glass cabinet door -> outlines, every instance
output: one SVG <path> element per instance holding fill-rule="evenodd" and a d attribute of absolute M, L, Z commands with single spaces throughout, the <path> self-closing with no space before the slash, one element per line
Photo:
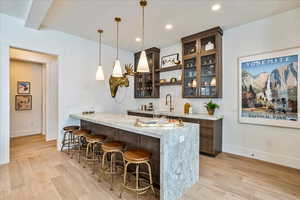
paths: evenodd
<path fill-rule="evenodd" d="M 184 80 L 184 85 L 183 96 L 186 97 L 193 97 L 197 96 L 197 71 L 196 62 L 196 58 L 190 58 L 192 59 L 188 59 L 184 60 L 184 68 L 183 72 Z"/>
<path fill-rule="evenodd" d="M 215 54 L 210 54 L 212 55 L 202 56 L 200 58 L 200 65 L 201 67 L 200 72 L 201 76 L 200 77 L 200 91 L 199 89 L 200 96 L 205 97 L 211 97 L 216 96 L 217 77 L 216 76 L 216 59 Z"/>
<path fill-rule="evenodd" d="M 193 54 L 197 52 L 197 40 L 195 40 L 188 42 L 184 43 L 183 48 L 183 55 L 188 55 Z"/>

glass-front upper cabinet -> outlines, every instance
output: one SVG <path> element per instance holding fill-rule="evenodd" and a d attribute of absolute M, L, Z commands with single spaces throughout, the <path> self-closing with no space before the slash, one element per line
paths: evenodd
<path fill-rule="evenodd" d="M 200 96 L 207 97 L 212 97 L 216 96 L 217 77 L 216 74 L 216 63 L 215 54 L 211 54 L 211 55 L 204 56 L 200 56 L 201 61 L 200 65 L 201 67 L 200 72 L 201 70 L 201 74 L 200 81 L 201 79 L 200 86 Z"/>
<path fill-rule="evenodd" d="M 222 36 L 223 32 L 220 26 L 212 29 L 189 36 L 182 38 L 183 68 L 183 85 L 182 94 L 183 98 L 222 98 Z"/>
<path fill-rule="evenodd" d="M 183 55 L 188 55 L 193 54 L 197 52 L 197 40 L 192 40 L 194 41 L 189 41 L 183 44 L 184 48 L 183 46 L 184 52 L 183 50 Z"/>
<path fill-rule="evenodd" d="M 183 77 L 183 95 L 187 97 L 194 97 L 198 95 L 197 92 L 197 76 L 198 72 L 196 62 L 196 57 L 184 60 Z"/>

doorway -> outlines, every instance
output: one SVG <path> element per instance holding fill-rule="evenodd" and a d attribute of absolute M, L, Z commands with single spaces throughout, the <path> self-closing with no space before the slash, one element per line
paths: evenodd
<path fill-rule="evenodd" d="M 15 141 L 26 141 L 21 138 L 36 138 L 31 135 L 35 135 L 44 142 L 56 140 L 58 136 L 58 60 L 57 56 L 38 52 L 14 48 L 10 48 L 10 121 L 11 155 L 13 160 L 14 153 L 11 150 L 15 150 L 14 145 Z"/>

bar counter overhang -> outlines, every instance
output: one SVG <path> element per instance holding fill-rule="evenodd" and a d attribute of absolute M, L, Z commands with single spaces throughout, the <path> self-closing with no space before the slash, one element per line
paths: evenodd
<path fill-rule="evenodd" d="M 153 171 L 154 180 L 160 187 L 160 200 L 175 200 L 182 196 L 185 190 L 198 181 L 199 177 L 199 124 L 185 123 L 183 127 L 136 127 L 135 124 L 136 119 L 148 120 L 150 119 L 122 114 L 98 113 L 85 115 L 79 114 L 73 114 L 69 116 L 76 120 L 80 120 L 81 127 L 90 129 L 95 134 L 100 134 L 108 136 L 109 139 L 122 141 L 127 144 L 127 149 L 136 148 L 142 148 L 148 150 L 152 153 L 151 163 L 153 166 Z"/>

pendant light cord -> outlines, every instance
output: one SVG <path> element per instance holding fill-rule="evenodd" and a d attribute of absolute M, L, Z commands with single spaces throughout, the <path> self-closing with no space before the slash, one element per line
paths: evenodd
<path fill-rule="evenodd" d="M 118 38 L 119 26 L 118 28 L 119 22 L 117 22 L 117 61 L 118 59 Z"/>
<path fill-rule="evenodd" d="M 99 66 L 103 65 L 102 64 L 101 55 L 102 52 L 101 51 L 101 41 L 102 43 L 101 38 L 101 33 L 99 33 Z"/>
<path fill-rule="evenodd" d="M 144 35 L 144 6 L 142 6 L 142 51 L 144 48 L 144 38 L 145 40 Z"/>

